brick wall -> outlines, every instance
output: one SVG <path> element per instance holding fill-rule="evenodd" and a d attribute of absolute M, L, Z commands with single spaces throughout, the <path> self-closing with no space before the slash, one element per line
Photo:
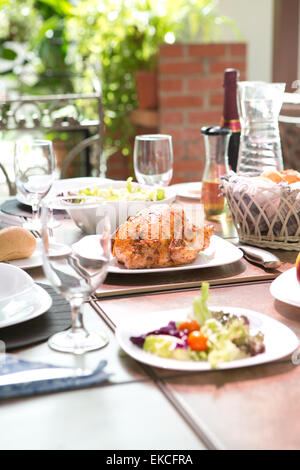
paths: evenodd
<path fill-rule="evenodd" d="M 219 125 L 222 114 L 223 104 L 223 78 L 224 70 L 231 67 L 236 68 L 240 71 L 240 80 L 246 80 L 246 45 L 242 43 L 216 44 L 164 45 L 160 47 L 158 74 L 158 89 L 159 103 L 158 116 L 159 132 L 172 135 L 174 150 L 174 175 L 172 183 L 201 180 L 205 162 L 204 142 L 200 130 L 203 125 Z"/>
<path fill-rule="evenodd" d="M 163 133 L 172 135 L 174 150 L 174 175 L 172 183 L 201 180 L 205 159 L 204 142 L 200 130 L 203 125 L 218 125 L 221 119 L 223 106 L 223 79 L 224 69 L 232 67 L 236 68 L 241 72 L 240 79 L 246 79 L 246 45 L 242 43 L 233 44 L 200 44 L 182 45 L 178 44 L 161 46 L 159 54 L 158 81 L 158 87 L 159 107 L 157 111 L 157 126 L 144 126 L 136 124 L 136 134 Z M 132 165 L 132 155 L 125 157 L 118 151 L 116 154 L 110 157 L 107 169 L 107 177 L 115 179 L 125 179 L 130 175 L 134 176 Z"/>

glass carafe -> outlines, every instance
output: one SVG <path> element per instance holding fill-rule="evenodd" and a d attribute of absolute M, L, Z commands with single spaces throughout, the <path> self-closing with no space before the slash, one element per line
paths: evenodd
<path fill-rule="evenodd" d="M 243 81 L 245 82 L 238 82 L 237 97 L 241 128 L 241 132 L 239 153 L 237 169 L 238 174 L 251 172 L 260 173 L 266 170 L 272 169 L 283 170 L 283 163 L 280 136 L 279 132 L 278 119 L 283 100 L 285 87 L 285 83 L 274 83 Z"/>
<path fill-rule="evenodd" d="M 221 215 L 225 210 L 225 199 L 220 188 L 221 182 L 221 177 L 229 172 L 228 157 L 228 147 L 229 141 L 232 131 L 229 129 L 217 126 L 212 127 L 202 127 L 201 132 L 204 136 L 206 159 L 204 171 L 202 179 L 202 194 L 201 201 L 204 206 L 205 217 L 208 218 Z"/>

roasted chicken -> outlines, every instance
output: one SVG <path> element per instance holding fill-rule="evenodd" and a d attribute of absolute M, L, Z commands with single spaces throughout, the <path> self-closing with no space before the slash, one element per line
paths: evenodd
<path fill-rule="evenodd" d="M 183 265 L 191 263 L 196 259 L 198 252 L 208 248 L 214 230 L 213 226 L 205 226 L 197 227 L 189 221 L 182 207 L 176 204 L 171 205 L 159 204 L 143 210 L 135 216 L 130 218 L 123 224 L 119 227 L 113 237 L 112 244 L 112 253 L 120 263 L 129 269 L 152 268 Z"/>

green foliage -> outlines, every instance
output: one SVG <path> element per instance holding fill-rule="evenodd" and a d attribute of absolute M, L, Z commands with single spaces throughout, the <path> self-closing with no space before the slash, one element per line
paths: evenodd
<path fill-rule="evenodd" d="M 34 0 L 0 0 L 0 41 L 11 41 L 26 42 L 31 38 L 33 25 L 37 21 L 38 17 L 37 11 L 33 8 Z"/>
<path fill-rule="evenodd" d="M 217 0 L 84 0 L 73 2 L 66 0 L 0 0 L 0 68 L 1 58 L 14 63 L 15 53 L 6 42 L 12 40 L 26 45 L 27 50 L 30 54 L 25 57 L 22 68 L 18 67 L 21 92 L 52 93 L 76 91 L 84 93 L 92 91 L 92 85 L 99 77 L 102 86 L 106 128 L 105 155 L 111 155 L 112 149 L 121 148 L 125 156 L 131 153 L 130 141 L 136 131 L 129 119 L 129 112 L 136 107 L 136 88 L 134 75 L 137 70 L 156 70 L 159 46 L 163 43 L 184 42 L 209 42 L 217 41 L 223 24 L 235 27 L 228 18 L 217 16 Z M 89 118 L 94 118 L 97 110 L 87 106 L 85 112 Z M 31 74 L 31 82 L 25 79 L 28 68 Z M 80 81 L 77 76 L 84 77 Z"/>
<path fill-rule="evenodd" d="M 139 70 L 155 70 L 157 65 L 157 58 L 159 47 L 162 43 L 185 42 L 212 42 L 218 40 L 221 29 L 221 25 L 230 24 L 230 20 L 219 16 L 216 12 L 217 2 L 212 0 L 108 0 L 101 2 L 97 0 L 82 0 L 73 9 L 67 23 L 67 35 L 72 46 L 69 50 L 69 56 L 77 73 L 86 77 L 89 84 L 93 76 L 100 74 L 103 90 L 105 113 L 105 123 L 108 130 L 106 137 L 106 144 L 121 147 L 124 155 L 131 153 L 130 140 L 135 131 L 129 120 L 129 113 L 136 105 L 136 93 L 134 73 Z"/>
<path fill-rule="evenodd" d="M 66 58 L 68 46 L 65 34 L 65 22 L 68 15 L 71 11 L 71 6 L 68 0 L 0 0 L 0 72 L 10 73 L 13 78 L 17 80 L 17 88 L 22 93 L 28 93 L 43 94 L 55 91 L 56 93 L 70 91 L 73 85 L 70 79 L 71 69 L 67 63 Z"/>

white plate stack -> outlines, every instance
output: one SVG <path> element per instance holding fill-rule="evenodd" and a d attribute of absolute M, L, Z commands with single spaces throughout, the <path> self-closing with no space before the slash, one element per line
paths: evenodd
<path fill-rule="evenodd" d="M 0 328 L 11 326 L 34 318 L 46 312 L 52 306 L 52 300 L 48 293 L 41 287 L 35 283 L 29 275 L 23 270 L 15 266 L 4 263 L 0 263 L 0 277 L 1 281 L 0 286 Z"/>

